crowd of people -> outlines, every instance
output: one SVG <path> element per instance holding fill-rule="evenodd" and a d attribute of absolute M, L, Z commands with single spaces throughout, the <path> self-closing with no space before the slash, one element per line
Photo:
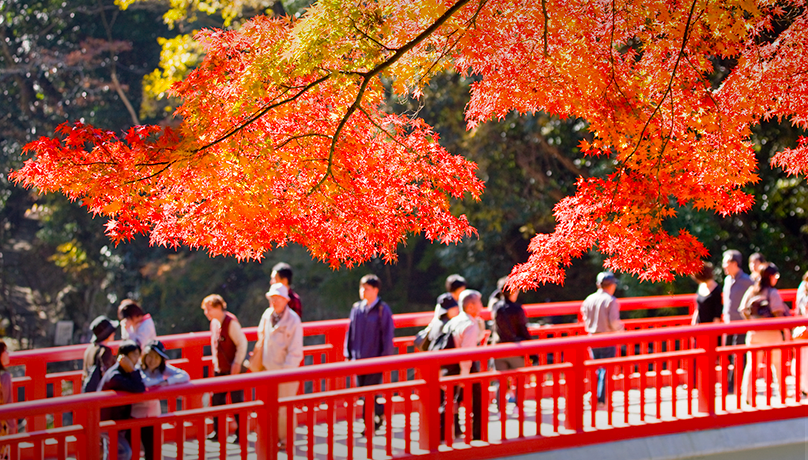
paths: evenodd
<path fill-rule="evenodd" d="M 213 372 L 216 376 L 299 367 L 303 359 L 302 302 L 291 286 L 293 273 L 289 264 L 281 263 L 272 268 L 270 289 L 265 294 L 268 305 L 259 322 L 257 342 L 248 357 L 248 341 L 236 316 L 227 309 L 227 303 L 220 295 L 210 294 L 201 301 L 201 309 L 210 323 Z M 84 356 L 84 391 L 109 390 L 144 392 L 149 388 L 189 381 L 188 373 L 168 364 L 165 346 L 157 340 L 153 319 L 134 300 L 126 299 L 118 307 L 119 322 L 100 316 L 91 325 L 93 339 Z M 518 301 L 519 291 L 507 286 L 507 277 L 502 278 L 484 306 L 482 293 L 468 288 L 465 278 L 452 274 L 445 282 L 446 292 L 438 296 L 432 321 L 415 339 L 416 348 L 423 351 L 479 346 L 488 334 L 480 313 L 487 307 L 491 313 L 489 344 L 531 340 L 526 313 Z M 722 266 L 725 274 L 723 286 L 714 279 L 713 266 L 708 262 L 693 278 L 698 284 L 693 324 L 736 321 L 792 314 L 775 288 L 779 275 L 777 267 L 758 253 L 749 257 L 750 276 L 743 272 L 741 252 L 729 250 L 723 254 Z M 359 300 L 352 305 L 344 346 L 345 360 L 356 360 L 393 355 L 394 328 L 391 307 L 381 299 L 381 281 L 373 274 L 360 278 Z M 619 280 L 610 272 L 600 272 L 596 280 L 597 291 L 583 301 L 580 312 L 587 334 L 623 331 L 619 301 L 615 296 Z M 459 436 L 462 430 L 457 411 L 464 397 L 471 397 L 471 438 L 481 439 L 482 388 L 478 382 L 466 390 L 456 387 L 454 395 L 454 435 Z M 159 415 L 159 400 L 106 409 L 102 415 L 103 420 L 118 420 Z M 791 339 L 791 331 L 753 331 L 726 337 L 723 343 L 729 345 L 772 343 Z M 743 399 L 748 402 L 755 396 L 756 377 L 748 355 L 745 360 L 741 387 Z M 443 375 L 466 375 L 480 371 L 478 362 L 469 360 L 443 367 Z M 365 426 L 375 433 L 385 424 L 384 400 L 373 396 L 373 426 Z M 502 371 L 525 367 L 525 357 L 515 356 L 493 360 L 494 369 Z M 805 316 L 808 303 L 808 271 L 798 289 L 795 312 Z M 10 397 L 4 369 L 8 353 L 0 341 L 0 397 Z M 606 402 L 606 370 L 600 367 L 597 371 L 597 401 L 600 409 Z M 120 431 L 117 458 L 128 460 L 132 453 L 128 432 Z M 278 437 L 280 448 L 285 448 L 288 422 L 286 409 L 279 409 Z M 355 384 L 360 387 L 382 384 L 382 373 L 356 375 Z M 616 356 L 616 347 L 591 348 L 592 359 L 606 359 Z M 147 459 L 152 455 L 153 429 L 144 427 L 141 436 Z M 295 381 L 278 386 L 279 398 L 294 396 L 298 386 Z M 773 350 L 771 360 L 776 380 L 783 377 L 779 350 Z M 115 355 L 108 346 L 119 326 L 123 340 Z M 227 403 L 229 394 L 222 392 L 211 395 L 211 406 Z M 215 419 L 208 440 L 219 441 L 219 422 Z M 243 390 L 229 392 L 230 403 L 244 401 Z M 735 372 L 729 370 L 729 391 L 735 388 Z M 804 376 L 802 392 L 808 391 L 808 376 Z M 446 396 L 442 394 L 440 412 L 444 414 Z M 230 442 L 239 442 L 238 427 Z M 443 424 L 446 417 L 441 416 L 441 437 L 445 432 Z M 241 421 L 235 416 L 236 427 Z"/>

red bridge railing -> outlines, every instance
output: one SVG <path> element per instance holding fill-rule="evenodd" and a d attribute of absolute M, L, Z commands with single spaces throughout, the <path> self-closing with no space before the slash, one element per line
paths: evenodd
<path fill-rule="evenodd" d="M 48 364 L 81 361 L 87 344 L 19 351 L 11 355 L 11 366 L 24 366 L 25 375 L 14 379 L 14 401 L 29 401 L 77 393 L 81 385 L 82 371 L 48 372 Z M 347 323 L 347 319 L 303 323 L 304 337 L 320 337 L 324 344 L 304 347 L 304 364 L 309 365 L 343 361 L 342 352 Z M 160 336 L 167 349 L 180 349 L 182 356 L 171 363 L 186 370 L 194 380 L 213 375 L 211 357 L 204 354 L 204 350 L 210 343 L 210 331 Z M 648 310 L 652 313 L 657 310 L 671 308 L 687 308 L 691 314 L 694 306 L 694 294 L 628 298 L 620 299 L 621 311 Z M 671 335 L 664 341 L 626 343 L 622 350 L 626 355 L 643 354 L 656 351 L 684 349 L 689 347 L 690 339 L 685 335 Z M 531 321 L 555 316 L 579 315 L 581 300 L 550 303 L 525 305 L 526 312 Z M 687 325 L 691 322 L 688 315 L 625 320 L 626 330 L 640 330 Z M 578 322 L 530 328 L 535 338 L 563 337 L 585 335 L 582 324 Z M 433 317 L 433 312 L 394 314 L 394 322 L 396 329 L 426 326 Z M 393 341 L 399 355 L 412 352 L 412 336 L 400 336 Z M 546 364 L 560 362 L 560 350 L 538 354 L 539 363 Z M 42 430 L 51 423 L 56 427 L 62 426 L 62 421 L 58 419 L 51 421 L 38 418 L 31 421 L 33 429 Z M 183 401 L 186 407 L 202 407 L 202 399 L 190 397 Z M 256 341 L 257 327 L 245 327 L 245 332 L 249 341 Z M 793 301 L 796 292 L 792 290 L 780 290 L 785 301 Z M 320 389 L 321 381 L 310 381 L 316 391 Z M 332 388 L 344 388 L 344 382 L 336 382 Z M 392 372 L 386 372 L 385 382 L 391 381 Z M 483 319 L 489 319 L 489 311 L 483 313 Z M 118 343 L 113 341 L 112 348 L 116 348 Z"/>
<path fill-rule="evenodd" d="M 241 458 L 256 454 L 259 459 L 279 457 L 277 425 L 278 409 L 298 418 L 297 431 L 289 427 L 288 455 L 312 459 L 393 457 L 468 458 L 468 444 L 474 445 L 474 458 L 490 458 L 618 440 L 805 416 L 806 400 L 800 396 L 802 362 L 800 350 L 808 345 L 808 341 L 732 347 L 716 347 L 717 336 L 755 330 L 777 330 L 808 324 L 806 317 L 669 328 L 581 337 L 568 337 L 459 350 L 424 353 L 302 367 L 298 369 L 202 379 L 137 395 L 111 392 L 66 396 L 0 406 L 0 419 L 61 418 L 70 413 L 73 423 L 60 428 L 38 430 L 0 438 L 0 449 L 8 445 L 12 458 L 75 457 L 82 459 L 99 459 L 99 438 L 105 432 L 114 440 L 119 430 L 152 425 L 162 443 L 174 443 L 181 456 L 187 440 L 199 441 L 199 458 L 203 458 L 207 419 L 219 415 L 221 434 L 226 428 L 225 416 L 240 414 L 243 420 L 239 446 Z M 458 411 L 466 428 L 464 438 L 441 440 L 439 421 L 444 416 L 448 433 L 453 424 L 452 410 L 438 411 L 443 403 L 451 409 L 453 389 L 480 383 L 484 389 L 495 383 L 506 389 L 509 379 L 516 382 L 518 414 L 490 410 L 491 394 L 483 391 L 482 431 L 480 441 L 470 440 L 471 397 L 464 398 Z M 741 361 L 743 353 L 752 352 L 753 366 L 773 364 L 774 351 L 780 351 L 781 364 L 794 355 L 796 371 L 791 385 L 782 380 L 775 388 L 772 372 L 763 372 L 764 394 L 755 396 L 750 407 L 739 402 L 740 390 L 732 397 L 723 376 L 730 355 Z M 480 360 L 518 355 L 550 355 L 562 350 L 560 361 L 506 372 L 487 371 L 466 376 L 440 377 L 440 366 L 465 360 Z M 607 360 L 589 360 L 589 348 L 634 343 L 664 343 L 686 336 L 696 344 L 688 349 L 622 356 Z M 169 401 L 169 412 L 156 418 L 100 423 L 100 408 L 154 399 Z M 178 407 L 170 401 L 244 388 L 250 400 L 241 404 L 201 408 Z M 377 393 L 384 396 L 388 427 L 382 435 L 360 434 L 362 426 L 372 426 L 372 410 L 361 423 L 361 398 L 370 402 Z M 357 374 L 384 372 L 393 376 L 392 382 L 372 387 L 338 388 L 336 384 Z M 278 399 L 278 385 L 287 382 L 311 382 L 317 380 L 326 382 L 318 389 L 288 398 Z M 597 367 L 607 368 L 607 407 L 596 411 L 592 389 Z M 227 441 L 220 435 L 220 459 L 226 456 Z M 501 391 L 499 407 L 508 407 Z M 133 443 L 138 441 L 138 430 L 132 430 Z"/>

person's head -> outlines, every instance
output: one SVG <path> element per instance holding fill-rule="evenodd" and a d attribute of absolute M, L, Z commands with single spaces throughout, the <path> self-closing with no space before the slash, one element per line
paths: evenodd
<path fill-rule="evenodd" d="M 763 289 L 775 286 L 780 277 L 779 270 L 774 263 L 763 263 L 758 268 L 758 272 L 759 277 L 756 281 L 756 292 L 761 292 Z"/>
<path fill-rule="evenodd" d="M 0 340 L 0 370 L 5 370 L 10 363 L 10 356 L 7 345 L 4 341 Z"/>
<path fill-rule="evenodd" d="M 142 367 L 149 371 L 158 370 L 161 374 L 166 370 L 166 361 L 169 359 L 163 343 L 158 340 L 154 339 L 149 341 L 143 349 L 141 360 Z"/>
<path fill-rule="evenodd" d="M 731 249 L 724 252 L 722 258 L 722 267 L 725 274 L 733 278 L 735 278 L 741 270 L 740 268 L 742 263 L 742 254 L 737 250 Z"/>
<path fill-rule="evenodd" d="M 709 281 L 714 279 L 713 266 L 710 262 L 704 261 L 703 264 L 702 269 L 698 272 L 692 275 L 692 278 L 699 283 L 705 283 Z"/>
<path fill-rule="evenodd" d="M 615 293 L 617 286 L 617 279 L 612 272 L 608 271 L 603 271 L 598 274 L 596 280 L 596 284 L 598 288 L 602 290 L 611 294 Z"/>
<path fill-rule="evenodd" d="M 285 309 L 289 301 L 288 288 L 281 283 L 276 283 L 271 285 L 270 289 L 265 295 L 268 300 L 270 305 L 274 310 L 276 314 L 281 314 Z"/>
<path fill-rule="evenodd" d="M 455 300 L 459 300 L 459 296 L 462 291 L 466 289 L 467 284 L 465 278 L 458 274 L 453 274 L 448 276 L 445 282 L 446 293 L 447 292 L 451 294 Z"/>
<path fill-rule="evenodd" d="M 129 368 L 134 368 L 136 363 L 140 360 L 141 354 L 141 350 L 139 345 L 135 341 L 131 340 L 124 340 L 120 345 L 117 352 L 118 360 L 125 359 L 129 360 Z"/>
<path fill-rule="evenodd" d="M 749 256 L 748 260 L 748 264 L 750 273 L 758 273 L 759 269 L 762 264 L 767 263 L 765 258 L 760 252 L 755 252 Z"/>
<path fill-rule="evenodd" d="M 442 319 L 450 319 L 456 316 L 459 312 L 459 306 L 456 300 L 448 293 L 444 293 L 439 296 L 436 307 L 436 312 L 438 313 L 438 317 Z"/>
<path fill-rule="evenodd" d="M 359 297 L 369 303 L 375 301 L 379 294 L 381 283 L 379 278 L 373 274 L 364 275 L 360 280 Z"/>
<path fill-rule="evenodd" d="M 223 298 L 217 294 L 212 294 L 205 297 L 201 303 L 201 307 L 207 319 L 211 321 L 215 319 L 221 322 L 224 318 L 227 305 Z"/>
<path fill-rule="evenodd" d="M 293 273 L 291 266 L 288 263 L 280 262 L 273 266 L 270 281 L 271 284 L 281 283 L 287 287 L 291 286 Z"/>
<path fill-rule="evenodd" d="M 135 323 L 139 322 L 145 314 L 145 313 L 137 302 L 131 299 L 124 299 L 120 304 L 118 308 L 118 320 L 124 320 L 131 321 Z"/>
<path fill-rule="evenodd" d="M 482 297 L 479 291 L 467 289 L 460 293 L 460 297 L 458 302 L 463 309 L 464 312 L 468 315 L 475 318 L 479 315 L 483 308 Z"/>
<path fill-rule="evenodd" d="M 514 303 L 517 301 L 519 293 L 518 289 L 508 287 L 507 284 L 509 276 L 504 276 L 499 279 L 497 283 L 498 297 L 502 299 L 503 298 L 509 302 Z"/>
<path fill-rule="evenodd" d="M 95 318 L 91 324 L 90 328 L 93 333 L 93 336 L 91 340 L 93 344 L 97 344 L 111 341 L 114 337 L 114 333 L 118 326 L 118 322 L 109 320 L 106 316 L 101 315 Z"/>

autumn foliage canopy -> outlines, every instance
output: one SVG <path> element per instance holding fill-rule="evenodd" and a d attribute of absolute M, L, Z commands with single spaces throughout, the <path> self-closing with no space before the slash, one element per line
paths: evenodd
<path fill-rule="evenodd" d="M 802 1 L 698 0 L 687 2 L 668 0 L 514 0 L 376 1 L 320 0 L 298 20 L 255 18 L 236 31 L 205 30 L 196 37 L 207 48 L 203 63 L 171 91 L 182 100 L 175 127 L 138 126 L 121 135 L 78 123 L 62 125 L 54 138 L 42 138 L 26 147 L 36 153 L 12 178 L 44 192 L 59 191 L 85 204 L 91 212 L 108 216 L 107 232 L 115 242 L 148 232 L 153 244 L 206 248 L 210 253 L 257 259 L 274 246 L 297 242 L 333 265 L 360 263 L 376 255 L 394 260 L 396 247 L 410 232 L 423 232 L 427 238 L 449 243 L 475 233 L 467 218 L 451 215 L 450 198 L 478 198 L 484 189 L 474 164 L 441 148 L 436 133 L 418 117 L 386 113 L 386 90 L 400 97 L 417 97 L 434 73 L 451 70 L 476 76 L 466 114 L 469 129 L 512 112 L 542 112 L 587 120 L 593 140 L 580 145 L 584 155 L 607 156 L 615 162 L 612 174 L 579 180 L 576 194 L 560 201 L 555 208 L 556 230 L 533 238 L 529 262 L 515 267 L 510 281 L 523 289 L 562 280 L 571 260 L 594 248 L 607 256 L 605 266 L 650 280 L 664 280 L 700 269 L 705 247 L 685 230 L 670 232 L 663 225 L 684 205 L 725 215 L 745 211 L 753 201 L 741 188 L 758 180 L 750 128 L 771 117 L 808 128 L 808 14 Z M 804 173 L 808 165 L 808 141 L 804 140 L 771 160 L 790 174 Z"/>

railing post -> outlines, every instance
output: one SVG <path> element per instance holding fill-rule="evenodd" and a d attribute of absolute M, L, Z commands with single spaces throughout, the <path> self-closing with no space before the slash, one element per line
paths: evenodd
<path fill-rule="evenodd" d="M 441 398 L 440 378 L 441 370 L 440 365 L 433 360 L 428 360 L 420 368 L 421 379 L 425 380 L 425 384 L 419 392 L 420 406 L 419 425 L 419 438 L 420 448 L 432 452 L 437 452 L 440 444 L 440 423 L 441 415 L 439 409 L 442 403 Z"/>
<path fill-rule="evenodd" d="M 262 407 L 256 411 L 257 415 L 255 429 L 257 438 L 256 451 L 258 460 L 276 460 L 278 456 L 278 429 L 277 422 L 279 405 L 278 402 L 278 383 L 274 380 L 270 380 L 255 387 L 256 399 L 263 403 Z M 294 440 L 288 440 L 292 444 Z M 329 446 L 330 450 L 334 446 Z"/>
<path fill-rule="evenodd" d="M 698 410 L 711 416 L 716 416 L 716 411 L 715 399 L 716 395 L 715 390 L 716 378 L 715 365 L 717 354 L 715 336 L 710 334 L 703 334 L 696 337 L 697 347 L 706 351 L 696 359 L 697 388 L 698 392 Z"/>
<path fill-rule="evenodd" d="M 30 360 L 25 366 L 26 376 L 31 377 L 31 384 L 28 388 L 32 389 L 30 395 L 26 393 L 26 400 L 45 400 L 47 397 L 47 382 L 46 378 L 47 368 L 47 362 L 44 360 Z M 39 431 L 44 430 L 48 427 L 45 414 L 34 416 L 33 419 L 28 421 L 32 423 L 32 429 L 29 431 Z"/>
<path fill-rule="evenodd" d="M 83 438 L 85 443 L 83 449 L 84 457 L 80 456 L 77 458 L 85 458 L 88 460 L 101 460 L 101 450 L 100 409 L 98 405 L 92 405 L 82 409 L 84 432 Z M 78 446 L 77 452 L 82 452 L 82 446 Z M 78 441 L 81 442 L 81 437 Z"/>
<path fill-rule="evenodd" d="M 343 353 L 347 327 L 332 327 L 324 333 L 326 344 L 332 345 L 331 351 L 330 362 L 339 362 L 344 361 L 344 357 Z M 333 383 L 328 382 L 327 385 L 334 385 L 328 388 L 335 389 L 346 389 L 346 378 L 342 377 L 333 380 Z"/>
<path fill-rule="evenodd" d="M 335 327 L 330 329 L 324 334 L 326 343 L 332 346 L 332 351 L 331 362 L 337 362 L 344 361 L 343 351 L 344 347 L 345 338 L 347 330 L 343 327 Z"/>
<path fill-rule="evenodd" d="M 187 347 L 182 347 L 182 357 L 188 360 L 188 364 L 186 368 L 191 380 L 202 379 L 203 377 L 203 346 L 199 345 Z M 203 406 L 202 401 L 202 395 L 197 394 L 186 397 L 186 401 L 187 407 L 183 407 L 183 409 L 189 409 L 200 408 Z"/>
<path fill-rule="evenodd" d="M 564 351 L 564 356 L 573 366 L 569 369 L 565 370 L 565 394 L 566 408 L 565 427 L 578 433 L 583 432 L 584 411 L 583 398 L 585 387 L 584 381 L 587 373 L 585 367 L 584 362 L 589 356 L 588 347 L 576 346 L 572 346 Z M 596 383 L 590 382 L 591 391 L 596 391 Z"/>

